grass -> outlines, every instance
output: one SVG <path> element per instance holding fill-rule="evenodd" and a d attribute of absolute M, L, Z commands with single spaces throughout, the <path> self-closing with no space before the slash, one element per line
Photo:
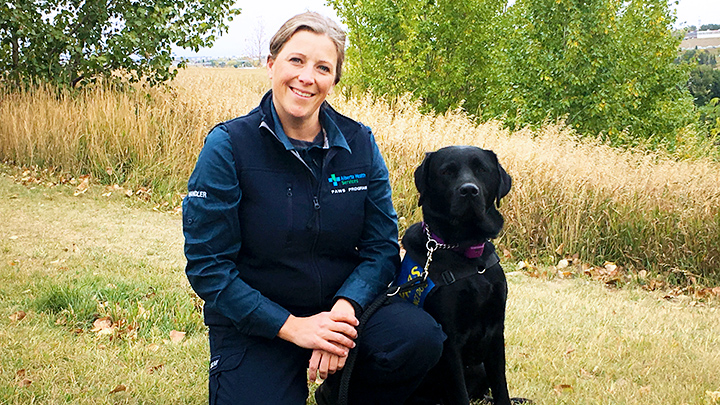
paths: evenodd
<path fill-rule="evenodd" d="M 92 185 L 86 193 L 75 195 L 76 185 L 22 185 L 9 175 L 13 169 L 1 167 L 0 186 L 0 404 L 206 404 L 207 338 L 198 305 L 183 273 L 181 221 L 177 214 L 152 210 L 152 204 L 138 203 L 122 195 L 105 195 L 105 188 Z M 720 301 L 714 300 L 700 302 L 684 296 L 665 300 L 663 294 L 630 287 L 611 289 L 590 279 L 550 280 L 529 277 L 523 272 L 511 271 L 508 275 L 510 292 L 506 325 L 507 373 L 511 394 L 534 399 L 537 404 L 713 404 L 712 393 L 720 391 Z M 92 331 L 93 321 L 109 315 L 118 327 L 107 334 Z M 188 332 L 183 342 L 173 344 L 169 335 L 173 329 Z M 22 320 L 10 319 L 20 311 L 27 313 Z M 126 389 L 110 393 L 121 385 Z"/>
<path fill-rule="evenodd" d="M 180 217 L 171 210 L 179 204 L 205 135 L 215 123 L 243 114 L 255 107 L 268 85 L 263 70 L 191 69 L 181 72 L 172 90 L 118 91 L 98 87 L 71 94 L 41 87 L 27 92 L 0 90 L 0 159 L 11 164 L 0 169 L 0 271 L 0 404 L 206 403 L 207 342 L 198 300 L 185 280 Z M 659 273 L 697 293 L 694 283 L 720 284 L 720 175 L 716 148 L 681 137 L 677 153 L 620 150 L 592 141 L 581 141 L 562 123 L 509 133 L 499 121 L 476 124 L 460 110 L 436 116 L 420 113 L 417 104 L 401 98 L 391 105 L 367 99 L 332 99 L 338 110 L 372 127 L 388 165 L 402 232 L 421 217 L 411 174 L 427 152 L 449 144 L 471 144 L 494 150 L 515 182 L 501 209 L 507 221 L 505 231 L 495 242 L 505 254 L 505 268 L 510 271 L 507 328 L 508 378 L 512 395 L 532 398 L 539 404 L 713 404 L 720 395 L 720 325 L 717 299 L 643 291 L 665 285 L 654 277 Z M 576 257 L 595 266 L 609 260 L 631 271 L 633 282 L 614 290 L 586 277 L 581 266 L 569 280 L 553 279 L 559 259 Z M 110 317 L 114 326 L 105 330 L 94 326 L 95 320 Z M 514 272 L 519 260 L 530 263 L 532 272 Z M 169 337 L 173 330 L 187 333 L 179 344 Z M 549 276 L 532 279 L 525 274 Z"/>
<path fill-rule="evenodd" d="M 633 271 L 649 270 L 652 274 L 671 274 L 681 271 L 697 274 L 703 284 L 720 284 L 720 167 L 717 146 L 695 142 L 695 136 L 679 137 L 674 154 L 641 150 L 619 150 L 597 142 L 577 139 L 571 129 L 560 123 L 549 123 L 536 130 L 526 129 L 510 133 L 496 120 L 477 125 L 460 110 L 436 116 L 419 113 L 419 105 L 403 97 L 391 105 L 367 98 L 346 100 L 338 96 L 331 101 L 338 110 L 372 127 L 390 170 L 396 208 L 401 218 L 401 231 L 420 218 L 412 173 L 427 151 L 451 144 L 471 144 L 494 150 L 514 180 L 513 188 L 502 209 L 507 221 L 504 233 L 496 242 L 516 259 L 553 265 L 566 255 L 578 254 L 584 261 L 598 265 L 609 260 Z M 185 185 L 207 132 L 217 123 L 245 113 L 254 108 L 269 85 L 264 70 L 194 68 L 181 72 L 171 90 L 136 90 L 123 92 L 97 87 L 71 94 L 44 87 L 22 92 L 6 89 L 0 92 L 0 160 L 40 173 L 44 170 L 66 179 L 90 174 L 92 182 L 144 191 L 143 196 L 161 206 L 178 207 L 185 191 Z M 562 245 L 563 254 L 556 253 Z"/>
<path fill-rule="evenodd" d="M 27 187 L 15 184 L 3 176 L 0 180 L 2 203 L 0 210 L 0 351 L 0 404 L 30 404 L 179 403 L 196 404 L 205 401 L 204 371 L 207 366 L 207 343 L 198 303 L 184 277 L 179 216 L 134 207 L 123 197 L 102 197 L 103 189 L 94 188 L 86 194 L 73 197 L 74 187 Z M 92 332 L 93 320 L 108 315 L 117 326 L 109 334 Z M 183 342 L 173 344 L 169 335 L 172 330 L 188 332 Z M 18 310 L 27 313 L 21 321 L 10 319 Z M 127 387 L 126 391 L 109 394 L 121 384 Z M 32 382 L 22 387 L 24 380 Z"/>

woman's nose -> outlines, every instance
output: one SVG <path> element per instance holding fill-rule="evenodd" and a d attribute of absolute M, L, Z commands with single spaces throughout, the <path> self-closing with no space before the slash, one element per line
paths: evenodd
<path fill-rule="evenodd" d="M 309 66 L 304 66 L 306 67 L 303 67 L 299 75 L 299 79 L 302 83 L 307 84 L 313 84 L 314 82 L 314 72 L 313 67 Z"/>

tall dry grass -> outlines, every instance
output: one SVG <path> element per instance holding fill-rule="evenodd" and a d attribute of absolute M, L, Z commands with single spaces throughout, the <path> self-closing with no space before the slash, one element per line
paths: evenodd
<path fill-rule="evenodd" d="M 341 110 L 371 126 L 377 135 L 391 171 L 397 209 L 411 223 L 420 219 L 412 173 L 426 152 L 451 144 L 468 144 L 494 150 L 504 166 L 514 179 L 513 188 L 502 209 L 507 222 L 499 243 L 520 258 L 558 259 L 558 251 L 580 254 L 583 259 L 596 263 L 615 261 L 629 266 L 663 272 L 679 269 L 699 273 L 716 283 L 720 278 L 720 165 L 710 159 L 678 160 L 659 152 L 623 151 L 590 141 L 578 141 L 568 127 L 561 125 L 546 125 L 537 131 L 525 130 L 512 133 L 502 129 L 501 122 L 488 122 L 476 126 L 463 112 L 452 112 L 437 117 L 421 114 L 416 106 L 401 99 L 394 107 L 364 99 L 338 103 Z"/>
<path fill-rule="evenodd" d="M 557 259 L 560 245 L 565 253 L 578 253 L 586 261 L 600 263 L 607 260 L 660 273 L 680 269 L 703 275 L 707 281 L 720 282 L 720 164 L 708 158 L 679 159 L 659 152 L 623 151 L 590 141 L 578 141 L 568 126 L 548 124 L 537 130 L 527 129 L 511 133 L 501 128 L 503 123 L 493 121 L 477 125 L 461 111 L 435 116 L 420 113 L 418 104 L 402 98 L 391 105 L 368 98 L 347 100 L 337 97 L 330 100 L 337 109 L 373 128 L 390 170 L 396 207 L 401 218 L 401 229 L 420 218 L 412 173 L 427 151 L 451 144 L 470 144 L 494 150 L 514 180 L 513 189 L 501 208 L 507 220 L 506 229 L 497 242 L 517 258 L 543 260 Z M 90 173 L 101 182 L 151 187 L 156 198 L 178 202 L 206 134 L 216 123 L 243 114 L 254 108 L 270 84 L 262 70 L 204 69 L 196 68 L 180 72 L 170 91 L 158 90 L 123 92 L 97 88 L 71 95 L 46 88 L 23 92 L 3 91 L 0 106 L 0 158 L 21 165 L 39 165 L 77 173 Z"/>

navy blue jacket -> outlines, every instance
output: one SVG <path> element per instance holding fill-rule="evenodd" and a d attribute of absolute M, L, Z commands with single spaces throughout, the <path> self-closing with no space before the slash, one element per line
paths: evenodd
<path fill-rule="evenodd" d="M 313 173 L 294 148 L 283 131 L 272 105 L 272 94 L 268 91 L 259 106 L 247 115 L 219 124 L 208 135 L 188 184 L 188 194 L 183 203 L 183 229 L 185 237 L 186 272 L 191 285 L 205 303 L 205 320 L 208 325 L 235 325 L 241 333 L 271 338 L 275 336 L 289 315 L 306 316 L 330 309 L 336 298 L 347 298 L 364 307 L 393 280 L 399 266 L 397 228 L 397 217 L 392 205 L 388 171 L 369 128 L 338 113 L 326 103 L 321 106 L 320 119 L 326 134 L 326 154 L 319 177 Z"/>

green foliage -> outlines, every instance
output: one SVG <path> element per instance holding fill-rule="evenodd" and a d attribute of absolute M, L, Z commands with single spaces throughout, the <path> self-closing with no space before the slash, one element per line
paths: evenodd
<path fill-rule="evenodd" d="M 225 19 L 231 20 L 233 15 L 239 14 L 239 9 L 232 8 L 233 0 L 186 1 L 122 0 L 108 2 L 95 0 L 51 0 L 43 2 L 12 0 L 0 6 L 0 77 L 16 82 L 39 80 L 70 86 L 100 77 L 111 78 L 115 74 L 126 74 L 131 82 L 146 78 L 151 86 L 174 77 L 176 71 L 171 68 L 172 60 L 171 45 L 197 50 L 214 42 L 216 36 L 227 30 Z"/>
<path fill-rule="evenodd" d="M 680 39 L 671 35 L 672 16 L 664 0 L 636 0 L 629 2 L 602 0 L 590 2 L 575 0 L 519 0 L 510 14 L 512 25 L 517 28 L 509 40 L 509 84 L 513 91 L 513 101 L 518 104 L 517 124 L 536 123 L 546 118 L 565 116 L 568 123 L 585 135 L 601 133 L 612 143 L 667 143 L 671 148 L 677 131 L 692 122 L 692 105 L 684 86 L 687 66 L 673 64 Z"/>
<path fill-rule="evenodd" d="M 715 70 L 711 67 L 706 65 L 699 65 L 690 72 L 690 79 L 688 83 L 688 88 L 694 99 L 695 104 L 699 107 L 706 105 L 714 98 L 720 98 L 720 70 Z"/>
<path fill-rule="evenodd" d="M 678 59 L 678 61 L 689 63 L 695 63 L 701 65 L 709 65 L 714 67 L 717 63 L 716 56 L 707 50 L 702 50 L 692 49 L 684 52 Z"/>
<path fill-rule="evenodd" d="M 592 0 L 519 0 L 507 9 L 503 0 L 433 0 L 420 2 L 405 0 L 329 0 L 351 30 L 347 82 L 350 89 L 369 90 L 392 99 L 410 91 L 439 113 L 461 106 L 467 111 L 485 119 L 503 117 L 510 126 L 538 125 L 548 120 L 564 119 L 580 133 L 593 136 L 601 134 L 613 144 L 666 145 L 672 149 L 679 130 L 691 123 L 694 117 L 692 101 L 686 89 L 688 66 L 673 64 L 680 38 L 672 34 L 673 16 L 665 0 Z"/>
<path fill-rule="evenodd" d="M 716 140 L 720 139 L 720 98 L 717 97 L 712 99 L 705 105 L 699 108 L 700 122 L 703 127 L 709 136 Z"/>
<path fill-rule="evenodd" d="M 375 0 L 359 2 L 354 0 L 329 0 L 348 26 L 351 46 L 348 51 L 347 78 L 344 82 L 350 90 L 361 93 L 367 90 L 393 98 L 410 91 L 425 101 L 426 105 L 438 111 L 445 111 L 462 105 L 470 111 L 476 111 L 487 103 L 497 85 L 496 67 L 499 62 L 497 40 L 500 34 L 498 30 L 499 18 L 506 2 L 499 0 L 432 0 L 419 2 L 414 0 Z"/>

